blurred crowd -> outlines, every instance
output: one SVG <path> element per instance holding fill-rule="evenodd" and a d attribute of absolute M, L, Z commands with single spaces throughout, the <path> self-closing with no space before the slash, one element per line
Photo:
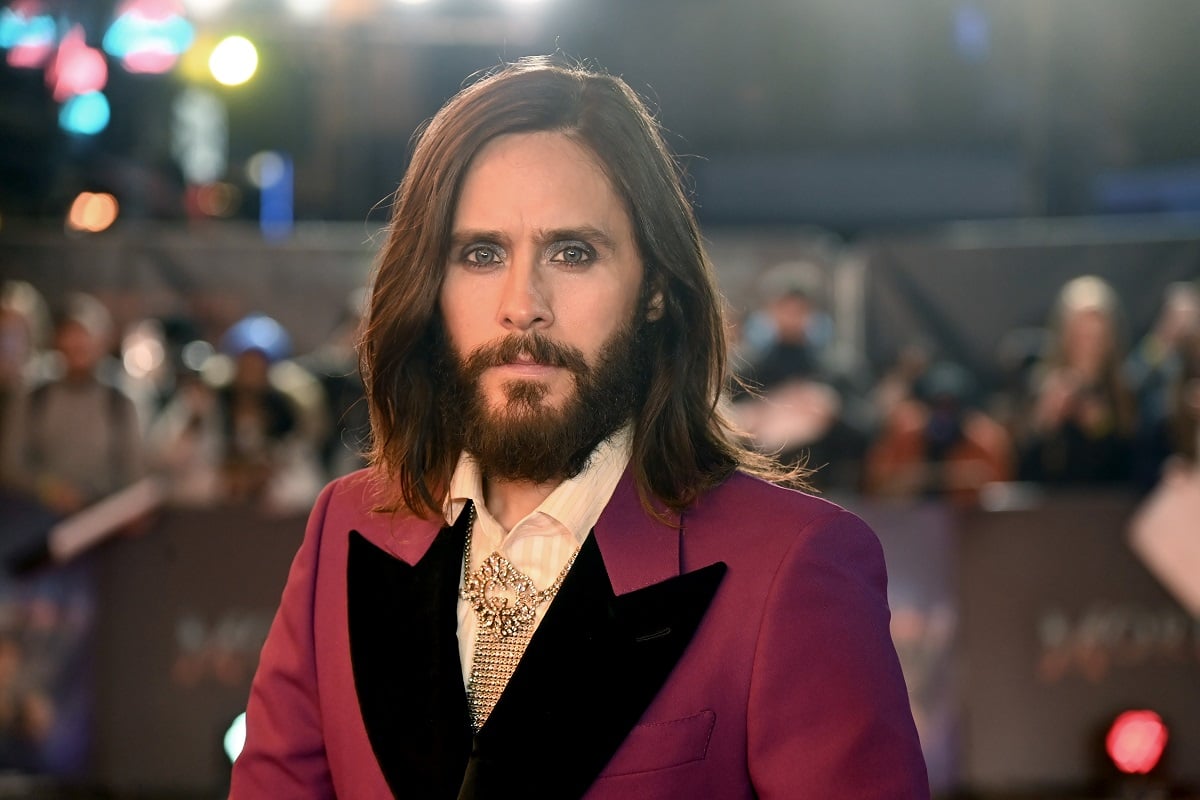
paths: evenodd
<path fill-rule="evenodd" d="M 215 343 L 204 340 L 195 321 L 180 317 L 143 319 L 117 332 L 110 311 L 94 295 L 71 293 L 52 314 L 36 290 L 27 283 L 9 282 L 0 300 L 0 477 L 5 491 L 28 497 L 58 517 L 69 515 L 149 476 L 156 478 L 168 503 L 184 506 L 241 504 L 281 513 L 305 511 L 328 479 L 360 467 L 368 425 L 354 346 L 361 318 L 361 291 L 348 300 L 337 328 L 312 353 L 294 354 L 290 333 L 269 315 L 251 314 L 230 325 Z"/>
<path fill-rule="evenodd" d="M 810 263 L 788 263 L 763 273 L 752 308 L 730 314 L 730 357 L 736 377 L 727 413 L 755 446 L 812 467 L 814 488 L 892 497 L 943 497 L 960 506 L 976 505 L 988 486 L 1021 480 L 1048 486 L 1122 484 L 1147 492 L 1167 472 L 1194 468 L 1200 419 L 1200 287 L 1189 282 L 1169 286 L 1154 326 L 1132 345 L 1126 342 L 1120 300 L 1107 282 L 1083 275 L 1061 287 L 1050 318 L 1032 335 L 1018 330 L 998 350 L 1004 385 L 988 386 L 966 367 L 943 358 L 934 342 L 900 342 L 895 362 L 870 375 L 839 341 L 819 269 Z M 252 314 L 234 323 L 210 343 L 188 318 L 148 318 L 116 331 L 109 309 L 94 296 L 73 293 L 52 311 L 28 283 L 8 282 L 0 295 L 0 476 L 5 491 L 21 493 L 61 516 L 77 511 L 151 474 L 161 480 L 170 502 L 181 505 L 250 504 L 278 512 L 304 511 L 327 480 L 361 466 L 369 428 L 354 346 L 360 330 L 363 292 L 348 299 L 340 323 L 317 349 L 297 355 L 288 331 L 268 315 Z"/>
<path fill-rule="evenodd" d="M 730 414 L 750 439 L 762 447 L 812 467 L 815 487 L 891 497 L 941 497 L 959 506 L 977 506 L 989 488 L 1023 481 L 1045 487 L 1123 484 L 1133 491 L 1148 492 L 1166 475 L 1195 469 L 1200 427 L 1200 284 L 1180 283 L 1169 285 L 1151 329 L 1129 347 L 1120 300 L 1108 282 L 1086 274 L 1061 286 L 1049 317 L 1039 329 L 1016 329 L 997 346 L 997 367 L 1003 378 L 991 386 L 964 365 L 946 359 L 935 342 L 897 342 L 898 357 L 875 375 L 867 374 L 839 348 L 817 267 L 811 263 L 782 264 L 765 273 L 759 285 L 759 305 L 735 321 L 731 356 L 741 384 L 735 388 Z"/>

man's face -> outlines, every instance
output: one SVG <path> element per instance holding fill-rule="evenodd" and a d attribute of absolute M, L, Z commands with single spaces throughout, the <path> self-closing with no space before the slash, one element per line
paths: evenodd
<path fill-rule="evenodd" d="M 772 301 L 769 308 L 776 325 L 779 338 L 784 342 L 791 344 L 803 343 L 807 337 L 809 320 L 811 315 L 811 303 L 805 296 L 798 294 L 787 294 Z"/>
<path fill-rule="evenodd" d="M 67 320 L 58 327 L 55 338 L 55 346 L 61 355 L 67 374 L 73 376 L 81 376 L 89 374 L 96 366 L 102 356 L 99 342 L 84 325 L 72 320 Z"/>
<path fill-rule="evenodd" d="M 643 322 L 640 311 L 643 270 L 629 215 L 589 150 L 560 133 L 538 132 L 500 136 L 479 151 L 467 172 L 453 222 L 449 257 L 439 299 L 445 332 L 457 363 L 457 372 L 486 427 L 494 430 L 527 428 L 528 436 L 507 448 L 536 449 L 528 439 L 555 428 L 572 428 L 592 417 L 619 414 L 622 422 L 631 412 L 629 396 L 620 397 L 621 409 L 578 408 L 606 404 L 611 395 L 626 393 L 633 378 L 635 340 Z M 561 450 L 570 444 L 545 442 Z M 594 430 L 594 435 L 606 435 L 612 430 Z"/>
<path fill-rule="evenodd" d="M 236 357 L 235 364 L 234 384 L 237 388 L 249 390 L 261 390 L 267 387 L 269 383 L 270 363 L 268 358 L 263 351 L 252 348 L 244 351 Z"/>

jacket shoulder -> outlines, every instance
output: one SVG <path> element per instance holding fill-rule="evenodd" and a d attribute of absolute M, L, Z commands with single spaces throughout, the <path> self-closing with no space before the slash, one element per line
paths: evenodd
<path fill-rule="evenodd" d="M 797 522 L 806 523 L 821 517 L 842 513 L 849 514 L 842 507 L 832 502 L 795 489 L 780 486 L 741 472 L 735 472 L 722 483 L 706 494 L 697 504 L 697 511 L 722 515 L 730 515 L 749 522 L 755 521 L 763 525 L 785 524 L 790 528 L 795 527 Z"/>
<path fill-rule="evenodd" d="M 867 524 L 857 516 L 833 502 L 740 473 L 736 473 L 706 494 L 685 519 L 687 533 L 714 559 L 740 562 L 747 559 L 762 566 L 791 556 L 806 561 L 874 564 L 881 553 L 877 537 Z"/>

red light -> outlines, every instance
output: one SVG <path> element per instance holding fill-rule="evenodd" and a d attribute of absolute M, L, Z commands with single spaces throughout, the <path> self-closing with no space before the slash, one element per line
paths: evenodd
<path fill-rule="evenodd" d="M 1106 749 L 1109 756 L 1120 771 L 1127 774 L 1147 774 L 1159 763 L 1168 740 L 1168 730 L 1162 719 L 1157 713 L 1147 710 L 1132 710 L 1121 713 L 1113 723 L 1106 738 Z"/>
<path fill-rule="evenodd" d="M 10 50 L 6 59 L 9 65 L 15 68 L 39 68 L 48 60 L 53 51 L 53 43 L 39 43 L 35 44 L 17 44 Z"/>
<path fill-rule="evenodd" d="M 64 38 L 47 74 L 47 81 L 51 88 L 55 101 L 62 102 L 73 96 L 102 90 L 107 82 L 107 66 L 103 56 L 98 50 L 87 46 L 83 27 L 77 24 Z"/>

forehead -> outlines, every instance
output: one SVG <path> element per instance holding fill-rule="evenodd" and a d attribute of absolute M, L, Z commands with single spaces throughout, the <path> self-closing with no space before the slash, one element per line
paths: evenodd
<path fill-rule="evenodd" d="M 565 133 L 554 131 L 540 131 L 506 134 L 492 139 L 477 152 L 467 170 L 455 211 L 454 227 L 489 228 L 501 229 L 516 225 L 547 227 L 569 227 L 573 225 L 611 226 L 610 234 L 630 233 L 631 223 L 625 205 L 615 190 L 599 158 L 591 148 Z"/>

